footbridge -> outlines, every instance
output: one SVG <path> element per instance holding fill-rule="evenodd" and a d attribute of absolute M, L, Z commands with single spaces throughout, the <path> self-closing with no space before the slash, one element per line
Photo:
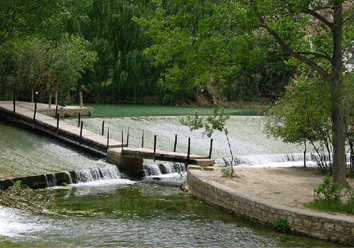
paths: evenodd
<path fill-rule="evenodd" d="M 147 148 L 136 148 L 128 147 L 128 144 L 113 139 L 109 137 L 109 131 L 106 136 L 89 131 L 84 128 L 84 122 L 79 120 L 81 113 L 88 115 L 92 113 L 92 109 L 84 107 L 68 107 L 60 106 L 48 111 L 50 107 L 46 104 L 22 102 L 0 101 L 0 118 L 10 120 L 28 129 L 34 130 L 44 135 L 48 135 L 81 148 L 96 151 L 101 154 L 107 156 L 107 161 L 119 165 L 119 168 L 129 176 L 136 177 L 143 177 L 143 160 L 148 159 L 175 162 L 181 162 L 187 164 L 195 164 L 204 167 L 214 164 L 214 160 L 210 159 L 211 154 L 212 144 L 208 156 L 190 154 L 190 147 L 189 144 L 187 153 L 182 153 L 174 151 L 167 151 L 156 149 L 156 135 L 153 149 Z M 78 125 L 69 124 L 62 119 L 62 117 L 78 115 Z"/>

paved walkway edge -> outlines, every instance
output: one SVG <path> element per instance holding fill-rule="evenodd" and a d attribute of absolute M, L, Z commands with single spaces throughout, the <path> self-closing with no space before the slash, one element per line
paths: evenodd
<path fill-rule="evenodd" d="M 329 214 L 292 208 L 277 204 L 249 195 L 243 193 L 225 186 L 209 178 L 206 174 L 199 170 L 188 169 L 187 178 L 188 191 L 195 197 L 222 208 L 227 211 L 235 215 L 239 216 L 270 226 L 274 226 L 275 222 L 280 219 L 286 219 L 290 225 L 292 232 L 308 236 L 346 244 L 354 245 L 354 222 L 341 217 L 334 216 Z"/>

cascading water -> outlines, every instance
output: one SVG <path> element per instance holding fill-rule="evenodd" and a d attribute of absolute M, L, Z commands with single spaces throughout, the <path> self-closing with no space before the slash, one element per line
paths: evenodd
<path fill-rule="evenodd" d="M 81 170 L 80 171 L 76 171 L 77 183 L 89 182 L 101 180 L 106 180 L 119 179 L 123 178 L 121 174 L 116 166 L 107 166 L 105 167 L 97 168 Z"/>
<path fill-rule="evenodd" d="M 158 164 L 154 163 L 152 163 L 144 165 L 145 176 L 147 177 L 151 176 L 164 175 L 170 175 L 174 176 L 180 174 L 185 174 L 186 172 L 186 168 L 185 164 L 181 163 L 162 163 Z"/>
<path fill-rule="evenodd" d="M 121 133 L 122 129 L 126 136 L 128 127 L 130 132 L 129 143 L 129 147 L 141 147 L 142 143 L 142 135 L 144 132 L 144 147 L 153 148 L 153 137 L 157 134 L 157 149 L 162 149 L 172 151 L 174 148 L 175 135 L 177 135 L 177 151 L 187 153 L 188 138 L 191 137 L 191 153 L 202 155 L 208 155 L 210 147 L 210 139 L 203 137 L 203 130 L 198 130 L 191 132 L 188 127 L 181 125 L 179 121 L 182 117 L 141 117 L 137 118 L 94 118 L 85 120 L 87 128 L 95 132 L 99 132 L 104 120 L 106 127 L 110 126 L 110 137 L 121 141 Z M 234 156 L 234 165 L 244 167 L 255 166 L 259 167 L 264 166 L 299 166 L 303 165 L 303 153 L 304 147 L 300 145 L 283 143 L 282 141 L 267 137 L 262 131 L 266 120 L 262 117 L 254 117 L 238 116 L 229 118 L 227 125 L 229 131 L 228 135 Z M 225 134 L 217 131 L 212 135 L 213 141 L 212 158 L 216 159 L 218 164 L 231 164 L 230 152 Z M 158 164 L 151 164 L 145 170 L 148 175 L 157 175 L 161 169 Z M 315 163 L 309 154 L 313 151 L 308 146 L 307 151 L 306 159 L 308 166 Z M 68 122 L 75 123 L 76 120 L 67 120 Z"/>

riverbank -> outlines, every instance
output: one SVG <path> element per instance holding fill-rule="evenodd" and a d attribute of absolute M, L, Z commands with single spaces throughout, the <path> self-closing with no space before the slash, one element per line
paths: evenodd
<path fill-rule="evenodd" d="M 209 171 L 189 170 L 187 182 L 190 193 L 196 197 L 218 206 L 237 215 L 271 226 L 278 220 L 282 218 L 288 221 L 292 230 L 297 233 L 328 240 L 350 244 L 353 244 L 354 238 L 354 216 L 336 213 L 325 213 L 306 208 L 303 204 L 313 201 L 313 188 L 323 182 L 323 176 L 317 173 L 314 168 L 293 167 L 285 168 L 236 168 L 235 171 L 238 177 L 230 178 L 224 177 L 220 167 L 216 166 L 215 171 Z M 349 184 L 353 185 L 354 181 L 352 179 Z"/>

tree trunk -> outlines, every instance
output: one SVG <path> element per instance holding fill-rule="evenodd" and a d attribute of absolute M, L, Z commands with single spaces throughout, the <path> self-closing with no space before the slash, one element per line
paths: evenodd
<path fill-rule="evenodd" d="M 333 47 L 332 68 L 332 72 L 331 77 L 329 81 L 331 89 L 332 108 L 331 117 L 332 122 L 333 142 L 333 180 L 339 183 L 344 186 L 348 185 L 347 184 L 346 177 L 346 167 L 345 144 L 343 116 L 343 105 L 342 94 L 343 90 L 342 77 L 342 69 L 343 65 L 342 56 L 342 12 L 342 6 L 341 1 L 337 1 L 333 5 L 334 9 L 333 24 L 332 30 L 333 38 Z"/>

